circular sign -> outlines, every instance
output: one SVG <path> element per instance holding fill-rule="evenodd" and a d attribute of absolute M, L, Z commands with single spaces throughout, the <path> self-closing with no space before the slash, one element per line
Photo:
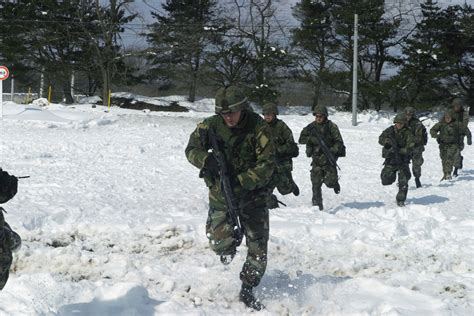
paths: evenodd
<path fill-rule="evenodd" d="M 8 78 L 9 76 L 9 71 L 7 67 L 5 66 L 0 66 L 0 80 L 4 80 Z"/>

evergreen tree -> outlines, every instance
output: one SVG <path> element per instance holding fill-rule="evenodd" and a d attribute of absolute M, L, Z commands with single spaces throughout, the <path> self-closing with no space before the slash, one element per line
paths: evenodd
<path fill-rule="evenodd" d="M 445 58 L 449 60 L 448 67 L 448 72 L 451 86 L 455 89 L 467 95 L 467 101 L 470 107 L 470 114 L 474 116 L 474 10 L 472 6 L 466 4 L 462 6 L 449 6 L 441 12 L 441 19 L 445 21 L 440 25 L 445 27 L 439 30 L 438 39 L 443 51 L 447 54 Z"/>
<path fill-rule="evenodd" d="M 217 2 L 213 0 L 168 0 L 161 6 L 166 13 L 152 12 L 152 17 L 158 21 L 150 25 L 151 31 L 148 35 L 148 41 L 152 46 L 156 53 L 157 57 L 153 57 L 155 64 L 159 65 L 167 62 L 176 66 L 175 71 L 184 76 L 189 87 L 188 100 L 194 102 L 201 67 L 206 57 L 209 53 L 209 47 L 220 42 L 220 26 L 224 24 L 221 19 L 217 16 Z"/>
<path fill-rule="evenodd" d="M 329 79 L 328 73 L 334 63 L 334 55 L 336 52 L 336 44 L 333 36 L 331 11 L 334 7 L 334 1 L 324 1 L 302 0 L 293 9 L 293 15 L 300 23 L 300 27 L 293 29 L 292 34 L 293 45 L 297 47 L 296 52 L 296 63 L 299 67 L 299 73 L 302 74 L 303 78 L 310 81 L 314 91 L 312 108 L 318 104 L 322 91 L 323 84 Z"/>
<path fill-rule="evenodd" d="M 106 3 L 98 0 L 80 0 L 81 4 L 79 13 L 82 28 L 81 33 L 81 45 L 82 51 L 81 66 L 87 71 L 87 75 L 92 79 L 100 77 L 98 80 L 102 89 L 102 99 L 103 105 L 107 105 L 108 101 L 108 94 L 113 83 L 125 72 L 120 69 L 125 69 L 124 60 L 124 53 L 120 44 L 120 34 L 124 32 L 124 26 L 136 18 L 136 14 L 127 14 L 126 6 L 135 0 L 110 0 Z"/>
<path fill-rule="evenodd" d="M 338 2 L 332 11 L 334 18 L 334 26 L 335 40 L 337 41 L 338 51 L 337 57 L 340 62 L 345 65 L 348 71 L 344 81 L 345 85 L 345 90 L 350 90 L 352 69 L 353 51 L 354 15 L 357 14 L 359 19 L 358 28 L 359 37 L 358 41 L 359 51 L 358 65 L 359 83 L 359 95 L 362 102 L 362 108 L 368 108 L 372 105 L 379 111 L 383 102 L 383 97 L 386 93 L 382 80 L 383 69 L 387 64 L 396 62 L 396 58 L 390 54 L 390 48 L 397 46 L 403 37 L 398 30 L 402 18 L 400 14 L 394 14 L 386 12 L 385 1 L 381 0 L 343 0 Z"/>
<path fill-rule="evenodd" d="M 447 27 L 446 23 L 453 23 L 442 17 L 442 11 L 438 4 L 428 1 L 421 5 L 422 9 L 421 21 L 417 23 L 414 35 L 406 41 L 406 45 L 403 50 L 404 58 L 404 63 L 400 73 L 402 86 L 398 87 L 403 94 L 402 102 L 416 108 L 430 108 L 440 104 L 449 94 L 443 83 L 444 78 L 446 78 L 450 62 L 446 49 L 440 45 L 439 36 L 442 32 Z"/>
<path fill-rule="evenodd" d="M 5 65 L 10 69 L 11 76 L 18 79 L 19 82 L 25 82 L 26 85 L 31 84 L 32 77 L 30 72 L 32 69 L 32 62 L 29 53 L 29 49 L 27 43 L 27 36 L 31 31 L 31 25 L 27 22 L 23 22 L 25 15 L 25 8 L 16 6 L 16 3 L 8 2 L 0 2 L 0 64 Z"/>

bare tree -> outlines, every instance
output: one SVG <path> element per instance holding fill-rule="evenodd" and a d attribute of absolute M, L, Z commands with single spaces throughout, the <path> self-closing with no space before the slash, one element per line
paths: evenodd
<path fill-rule="evenodd" d="M 278 38 L 284 38 L 285 36 L 283 28 L 277 18 L 276 13 L 276 9 L 272 4 L 272 0 L 256 0 L 244 1 L 234 0 L 234 4 L 237 14 L 235 18 L 235 35 L 240 37 L 244 42 L 249 44 L 250 59 L 254 72 L 254 92 L 260 104 L 262 104 L 267 101 L 272 101 L 276 99 L 277 95 L 276 91 L 271 87 L 274 85 L 273 75 L 275 75 L 275 69 L 288 63 L 287 54 L 284 49 L 279 48 Z"/>

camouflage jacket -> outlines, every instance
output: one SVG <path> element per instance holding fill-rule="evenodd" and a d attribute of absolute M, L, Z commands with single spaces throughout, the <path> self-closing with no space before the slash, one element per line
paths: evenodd
<path fill-rule="evenodd" d="M 190 136 L 185 152 L 188 161 L 201 170 L 200 176 L 204 178 L 209 190 L 209 202 L 211 207 L 225 208 L 225 200 L 219 184 L 219 179 L 211 179 L 203 170 L 206 159 L 210 153 L 208 130 L 212 127 L 221 139 L 222 148 L 234 183 L 234 192 L 241 206 L 254 202 L 255 207 L 265 206 L 264 198 L 269 194 L 267 186 L 275 168 L 274 160 L 275 149 L 268 127 L 259 115 L 245 110 L 242 114 L 242 119 L 235 128 L 228 128 L 220 114 L 210 117 L 201 122 Z"/>
<path fill-rule="evenodd" d="M 467 136 L 468 140 L 472 140 L 472 136 L 467 126 L 460 125 L 453 119 L 450 123 L 446 123 L 444 120 L 437 123 L 430 129 L 430 133 L 431 137 L 436 138 L 440 145 L 447 145 L 451 144 L 462 145 L 464 136 Z"/>
<path fill-rule="evenodd" d="M 379 138 L 379 144 L 384 146 L 382 152 L 382 157 L 385 158 L 385 163 L 391 165 L 396 165 L 400 163 L 408 164 L 410 161 L 412 152 L 415 147 L 415 143 L 414 136 L 408 128 L 404 127 L 398 130 L 392 125 L 383 131 Z M 396 146 L 393 146 L 393 140 L 397 141 L 395 142 Z M 397 155 L 400 161 L 397 163 Z"/>
<path fill-rule="evenodd" d="M 425 147 L 423 146 L 427 144 L 427 132 L 425 127 L 421 121 L 417 118 L 412 118 L 409 120 L 407 124 L 407 128 L 411 131 L 414 137 L 415 145 L 415 147 Z"/>
<path fill-rule="evenodd" d="M 299 152 L 298 146 L 294 140 L 293 135 L 291 130 L 282 120 L 278 119 L 274 119 L 271 123 L 268 123 L 269 128 L 271 135 L 272 140 L 275 145 L 276 157 L 277 162 L 291 162 L 291 159 L 298 156 Z"/>
<path fill-rule="evenodd" d="M 330 164 L 319 144 L 319 141 L 316 132 L 320 135 L 337 160 L 338 157 L 345 156 L 345 148 L 341 134 L 336 124 L 327 119 L 324 123 L 320 124 L 313 122 L 307 125 L 302 131 L 298 143 L 306 145 L 306 154 L 308 157 L 312 157 L 312 165 L 316 165 L 320 166 Z"/>

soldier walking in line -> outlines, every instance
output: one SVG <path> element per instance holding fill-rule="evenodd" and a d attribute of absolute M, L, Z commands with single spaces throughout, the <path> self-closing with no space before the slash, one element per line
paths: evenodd
<path fill-rule="evenodd" d="M 206 231 L 211 249 L 221 257 L 222 263 L 227 264 L 231 262 L 243 237 L 237 235 L 229 210 L 228 187 L 221 183 L 225 174 L 230 177 L 231 189 L 237 209 L 237 216 L 244 234 L 248 250 L 246 260 L 240 273 L 242 283 L 239 298 L 246 306 L 259 311 L 264 306 L 254 297 L 253 290 L 260 282 L 265 272 L 267 264 L 267 246 L 269 238 L 269 212 L 266 204 L 270 193 L 269 182 L 275 169 L 274 162 L 275 148 L 270 135 L 269 127 L 259 115 L 249 110 L 247 98 L 239 88 L 232 86 L 218 90 L 216 95 L 215 114 L 201 122 L 190 136 L 185 152 L 190 163 L 200 169 L 200 175 L 204 180 L 209 189 L 209 211 L 206 226 Z M 222 155 L 217 155 L 213 146 L 218 141 Z M 222 156 L 225 161 L 226 174 L 220 164 Z"/>
<path fill-rule="evenodd" d="M 326 107 L 318 105 L 314 108 L 313 113 L 315 117 L 315 121 L 306 126 L 302 131 L 298 143 L 306 145 L 306 155 L 312 158 L 311 169 L 312 195 L 312 204 L 319 207 L 319 210 L 324 210 L 323 205 L 322 192 L 321 188 L 323 183 L 329 188 L 333 188 L 336 194 L 340 194 L 340 185 L 338 181 L 337 160 L 340 157 L 345 157 L 346 152 L 343 140 L 337 125 L 328 119 L 328 112 Z"/>
<path fill-rule="evenodd" d="M 262 108 L 262 113 L 271 133 L 272 140 L 275 145 L 275 155 L 276 171 L 273 175 L 272 180 L 272 186 L 276 187 L 281 195 L 292 193 L 297 197 L 299 194 L 299 189 L 293 179 L 292 175 L 293 165 L 292 158 L 297 157 L 299 153 L 299 149 L 298 146 L 294 140 L 291 129 L 283 121 L 278 118 L 278 109 L 276 104 L 272 103 L 265 103 Z M 272 195 L 274 203 L 269 208 L 279 207 L 275 196 Z"/>
<path fill-rule="evenodd" d="M 458 169 L 463 169 L 463 159 L 462 152 L 464 148 L 464 135 L 467 135 L 467 133 L 470 133 L 468 126 L 469 120 L 469 112 L 464 109 L 462 101 L 459 97 L 452 100 L 452 108 L 451 113 L 454 124 L 458 125 L 460 131 L 461 130 L 467 129 L 466 134 L 460 134 L 460 137 L 458 141 L 459 153 L 459 159 L 460 161 L 459 166 L 454 168 L 453 176 L 458 176 Z"/>
<path fill-rule="evenodd" d="M 406 107 L 404 111 L 406 117 L 407 123 L 407 127 L 412 133 L 414 137 L 415 146 L 412 152 L 411 158 L 412 164 L 412 172 L 415 179 L 415 183 L 417 188 L 421 187 L 420 176 L 421 178 L 421 167 L 424 161 L 423 154 L 428 137 L 427 135 L 427 131 L 423 124 L 419 119 L 415 117 L 415 109 L 412 107 Z"/>
<path fill-rule="evenodd" d="M 459 141 L 467 135 L 467 144 L 472 145 L 472 135 L 467 127 L 461 124 L 457 124 L 453 118 L 452 111 L 446 111 L 442 120 L 434 125 L 430 130 L 431 137 L 436 138 L 439 145 L 440 155 L 442 163 L 443 172 L 443 176 L 441 180 L 448 180 L 452 179 L 451 173 L 453 172 L 453 167 L 455 172 L 461 168 L 462 161 L 460 153 L 460 147 Z"/>
<path fill-rule="evenodd" d="M 381 172 L 381 181 L 383 185 L 390 185 L 394 183 L 398 175 L 398 185 L 399 189 L 396 198 L 397 206 L 404 206 L 406 200 L 408 189 L 408 181 L 411 177 L 409 166 L 411 153 L 415 147 L 415 143 L 414 138 L 410 130 L 406 127 L 407 123 L 405 115 L 402 113 L 398 113 L 394 119 L 394 125 L 385 129 L 379 137 L 379 144 L 383 146 L 382 153 L 382 157 L 385 158 L 384 166 Z"/>

